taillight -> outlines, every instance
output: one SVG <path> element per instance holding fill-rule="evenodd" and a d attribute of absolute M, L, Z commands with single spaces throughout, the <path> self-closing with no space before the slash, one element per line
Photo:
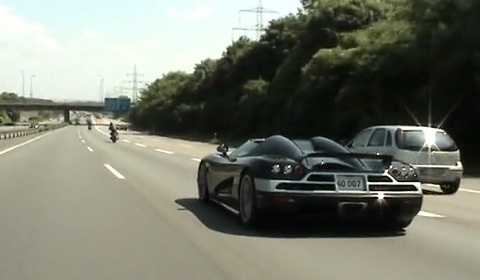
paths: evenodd
<path fill-rule="evenodd" d="M 303 174 L 305 170 L 303 166 L 302 165 L 299 165 L 295 166 L 294 170 L 294 174 L 298 175 L 302 175 Z"/>
<path fill-rule="evenodd" d="M 304 174 L 305 170 L 305 168 L 301 165 L 296 165 L 288 164 L 284 165 L 278 164 L 276 164 L 272 166 L 271 172 L 277 174 L 281 174 L 288 175 L 292 174 L 297 176 L 300 175 Z"/>
<path fill-rule="evenodd" d="M 418 176 L 414 168 L 406 164 L 398 162 L 394 162 L 388 169 L 388 173 L 398 181 L 416 181 Z"/>

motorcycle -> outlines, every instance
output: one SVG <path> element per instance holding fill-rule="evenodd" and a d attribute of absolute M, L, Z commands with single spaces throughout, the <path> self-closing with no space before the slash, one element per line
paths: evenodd
<path fill-rule="evenodd" d="M 110 134 L 110 138 L 113 143 L 115 143 L 118 139 L 118 132 L 114 131 L 113 130 Z"/>

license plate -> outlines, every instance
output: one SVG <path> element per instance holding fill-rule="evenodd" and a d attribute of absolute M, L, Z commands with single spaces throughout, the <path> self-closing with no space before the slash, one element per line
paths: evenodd
<path fill-rule="evenodd" d="M 336 183 L 338 190 L 343 191 L 365 191 L 366 189 L 365 178 L 362 176 L 349 176 L 341 175 L 337 177 Z"/>

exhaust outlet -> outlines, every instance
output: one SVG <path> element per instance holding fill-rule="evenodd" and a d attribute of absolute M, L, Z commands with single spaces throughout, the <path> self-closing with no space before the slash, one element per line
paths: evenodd
<path fill-rule="evenodd" d="M 338 205 L 340 215 L 345 216 L 357 216 L 362 215 L 364 210 L 368 207 L 368 203 L 364 202 L 339 202 Z"/>

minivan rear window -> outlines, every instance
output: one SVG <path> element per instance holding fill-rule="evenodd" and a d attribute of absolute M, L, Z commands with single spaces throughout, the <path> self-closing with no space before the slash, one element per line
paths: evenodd
<path fill-rule="evenodd" d="M 426 133 L 422 130 L 406 130 L 398 129 L 395 136 L 397 145 L 398 148 L 408 150 L 417 151 L 425 149 L 428 149 Z M 438 131 L 434 133 L 433 142 L 430 148 L 431 150 L 442 151 L 457 151 L 458 147 L 451 137 L 445 132 Z"/>

